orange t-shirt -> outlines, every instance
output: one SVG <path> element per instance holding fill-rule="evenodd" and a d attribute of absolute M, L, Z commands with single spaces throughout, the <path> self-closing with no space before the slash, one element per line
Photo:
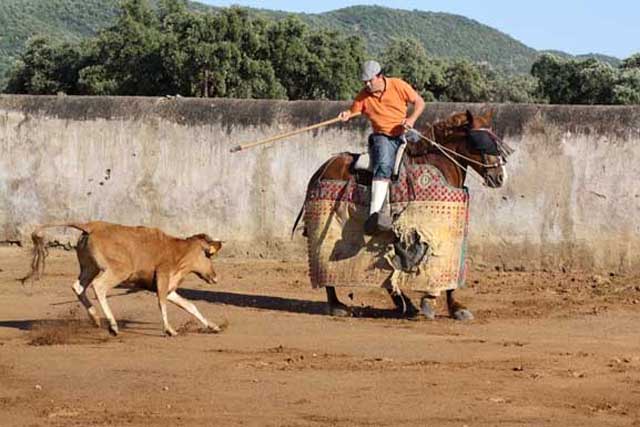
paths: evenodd
<path fill-rule="evenodd" d="M 410 85 L 401 79 L 384 77 L 385 81 L 385 87 L 381 93 L 371 93 L 364 89 L 359 92 L 354 101 L 350 109 L 352 113 L 360 112 L 368 117 L 371 122 L 374 132 L 381 133 L 391 136 L 397 136 L 402 134 L 404 130 L 401 124 L 406 117 L 408 107 L 406 103 L 415 103 L 419 95 Z"/>

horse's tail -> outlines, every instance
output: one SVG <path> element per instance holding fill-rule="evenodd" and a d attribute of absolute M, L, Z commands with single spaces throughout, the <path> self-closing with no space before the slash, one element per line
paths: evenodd
<path fill-rule="evenodd" d="M 293 239 L 295 231 L 296 231 L 298 224 L 300 220 L 301 219 L 305 209 L 305 204 L 303 203 L 294 223 L 291 233 L 291 238 Z"/>
<path fill-rule="evenodd" d="M 58 227 L 71 227 L 86 233 L 90 233 L 92 227 L 88 227 L 86 224 L 70 223 L 65 223 L 61 224 L 48 224 L 39 226 L 32 232 L 31 237 L 33 244 L 31 267 L 31 271 L 25 276 L 19 279 L 18 280 L 23 284 L 31 278 L 35 276 L 35 280 L 39 280 L 44 272 L 45 266 L 45 260 L 48 255 L 48 251 L 45 245 L 43 230 L 47 228 Z"/>
<path fill-rule="evenodd" d="M 293 238 L 296 229 L 300 220 L 304 214 L 305 206 L 309 192 L 313 185 L 323 177 L 326 171 L 335 159 L 346 154 L 353 157 L 354 154 L 345 152 L 333 156 L 326 161 L 314 174 L 309 181 L 306 191 L 305 197 L 305 201 L 302 206 L 297 216 L 293 226 L 291 234 L 291 238 Z M 306 232 L 303 232 L 303 235 L 306 236 Z"/>

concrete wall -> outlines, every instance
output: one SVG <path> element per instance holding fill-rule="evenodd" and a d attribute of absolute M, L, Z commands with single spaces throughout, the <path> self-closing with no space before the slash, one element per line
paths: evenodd
<path fill-rule="evenodd" d="M 302 237 L 289 240 L 290 229 L 301 205 L 308 178 L 330 154 L 345 151 L 364 151 L 369 128 L 364 118 L 289 138 L 272 146 L 231 154 L 229 148 L 335 117 L 349 103 L 147 98 L 35 97 L 0 96 L 0 241 L 27 242 L 34 224 L 99 219 L 128 224 L 155 226 L 180 236 L 203 231 L 228 241 L 226 254 L 301 257 L 305 255 Z M 432 121 L 467 108 L 477 111 L 494 108 L 497 133 L 518 150 L 509 160 L 510 182 L 501 190 L 484 188 L 474 180 L 466 180 L 471 192 L 470 258 L 476 265 L 535 268 L 580 268 L 613 271 L 640 271 L 640 191 L 637 178 L 640 171 L 640 107 L 609 107 L 431 104 L 421 120 Z M 76 233 L 55 230 L 48 235 L 63 244 L 75 240 Z"/>

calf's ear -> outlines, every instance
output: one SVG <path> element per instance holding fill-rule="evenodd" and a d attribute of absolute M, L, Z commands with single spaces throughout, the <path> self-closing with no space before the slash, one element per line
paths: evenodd
<path fill-rule="evenodd" d="M 222 246 L 222 242 L 220 241 L 212 241 L 209 245 L 207 249 L 205 251 L 207 257 L 211 257 L 217 253 L 221 248 Z"/>

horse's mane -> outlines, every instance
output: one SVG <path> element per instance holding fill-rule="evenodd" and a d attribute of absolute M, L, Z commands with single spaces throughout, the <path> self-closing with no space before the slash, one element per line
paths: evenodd
<path fill-rule="evenodd" d="M 444 119 L 428 124 L 422 129 L 420 129 L 420 133 L 428 138 L 435 140 L 442 144 L 445 144 L 450 141 L 452 136 L 460 137 L 464 129 L 468 124 L 468 120 L 466 112 L 456 112 Z M 429 146 L 424 146 L 425 141 L 421 141 L 416 144 L 410 144 L 408 147 L 408 152 L 409 156 L 419 156 L 424 155 L 427 151 L 431 151 Z M 433 152 L 438 152 L 437 150 L 433 150 Z"/>
<path fill-rule="evenodd" d="M 436 139 L 439 135 L 441 138 L 445 138 L 455 132 L 459 132 L 464 126 L 468 125 L 468 120 L 466 112 L 458 112 L 452 114 L 448 117 L 442 120 L 437 121 L 431 124 L 433 135 Z"/>

